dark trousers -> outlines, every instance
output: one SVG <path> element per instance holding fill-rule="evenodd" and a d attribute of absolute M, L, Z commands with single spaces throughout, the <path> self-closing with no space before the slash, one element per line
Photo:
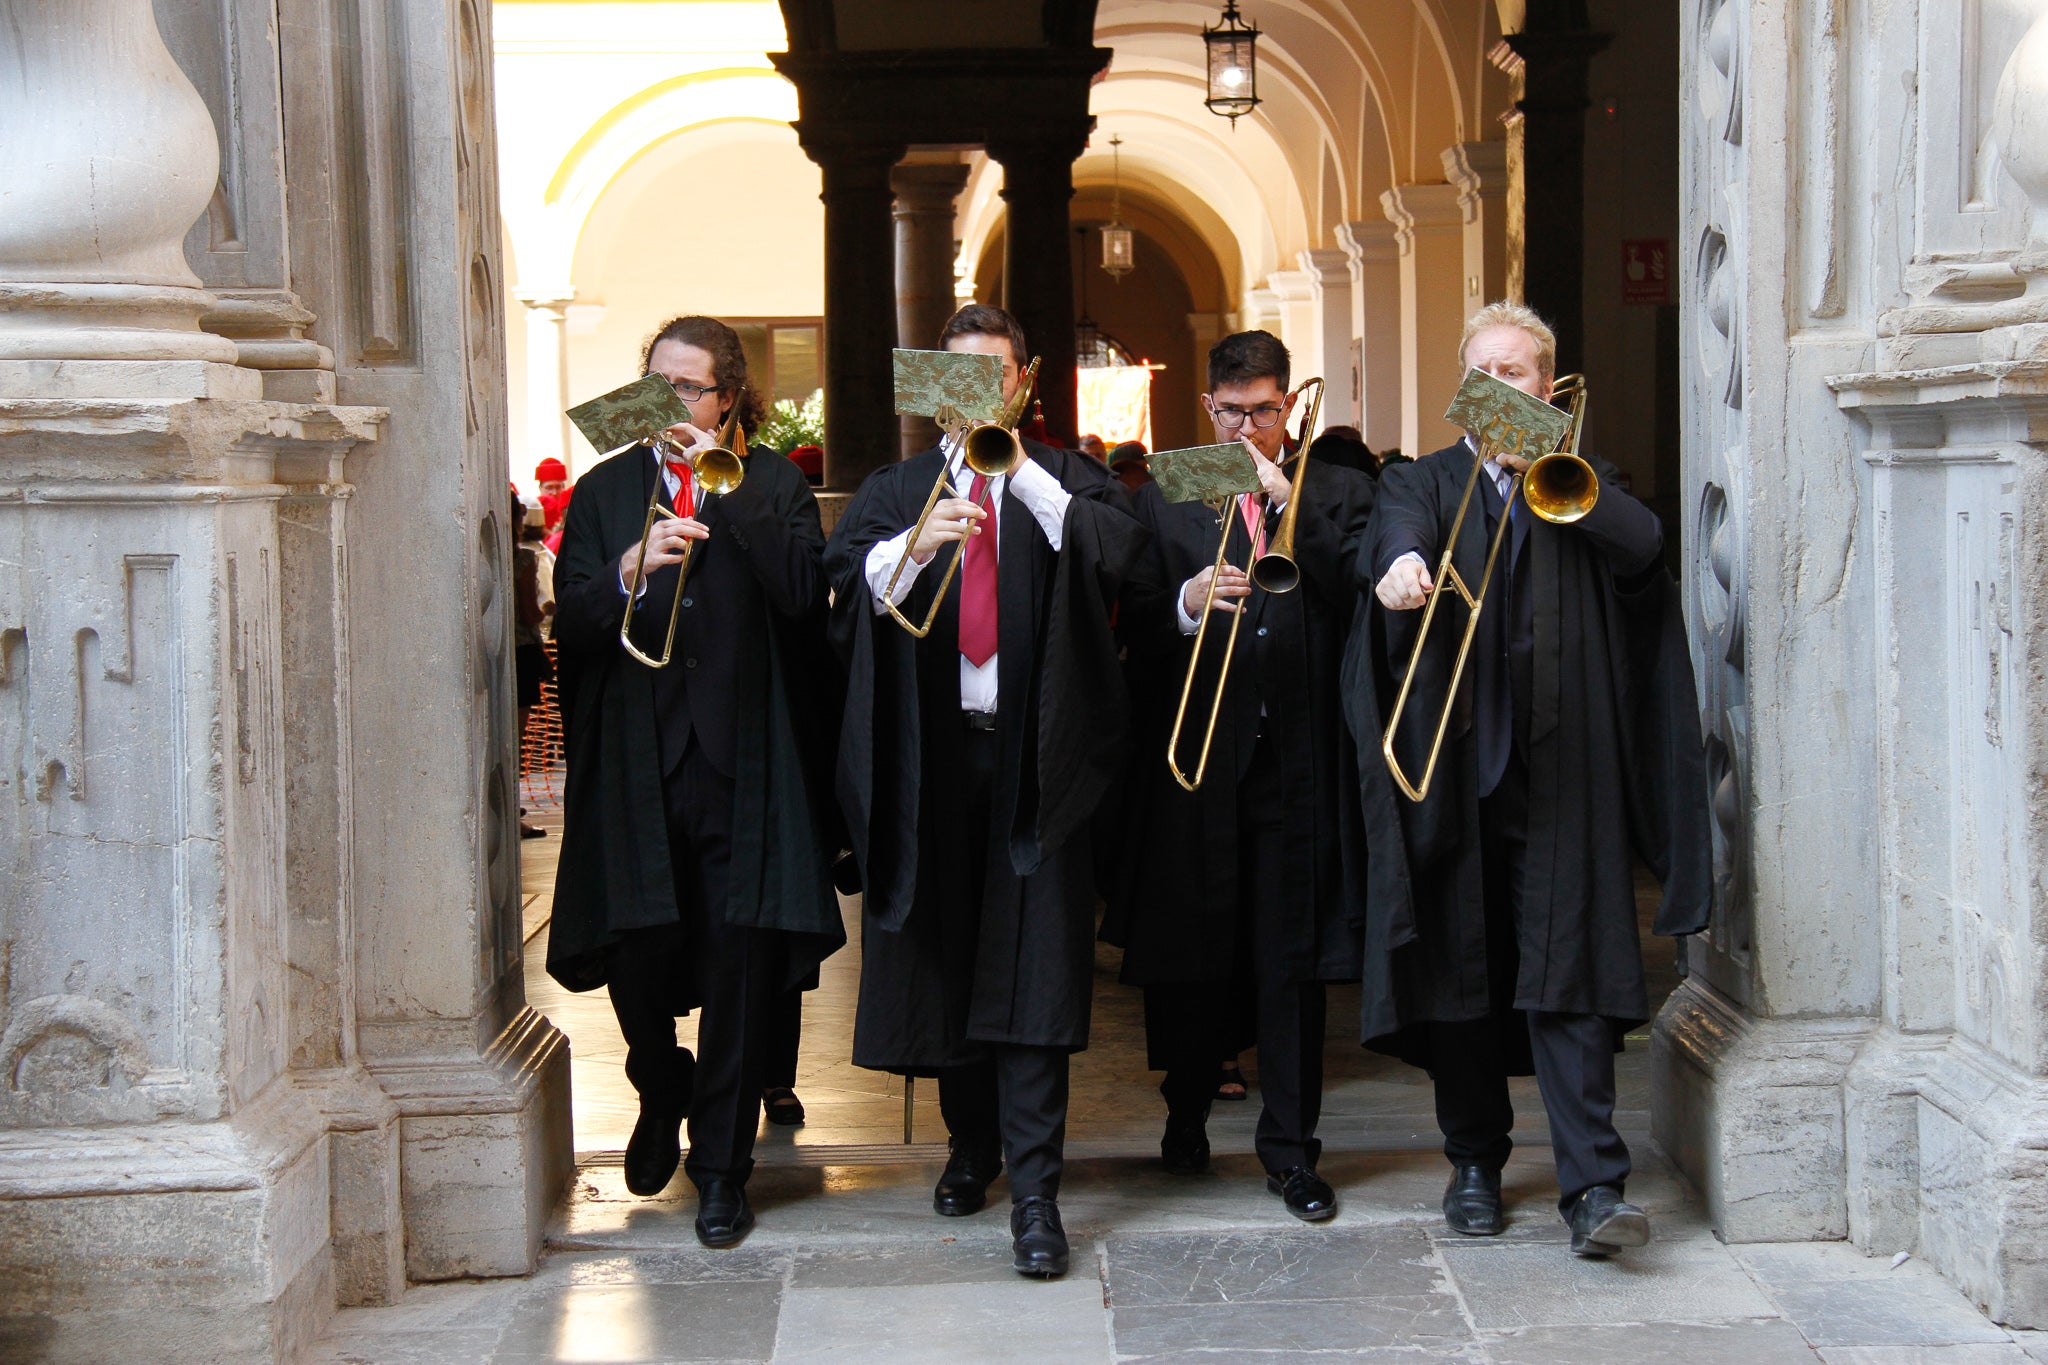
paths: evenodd
<path fill-rule="evenodd" d="M 952 1139 L 986 1152 L 1001 1148 L 1008 1170 L 1012 1202 L 1031 1196 L 1057 1197 L 1061 1177 L 1069 1088 L 1069 1056 L 1065 1049 L 990 1043 L 985 1061 L 941 1071 L 938 1078 L 941 1113 Z M 953 828 L 964 830 L 962 892 L 954 911 L 978 921 L 990 876 L 1016 877 L 994 823 L 993 802 L 1000 765 L 1000 742 L 995 731 L 970 729 L 965 732 L 959 822 Z"/>
<path fill-rule="evenodd" d="M 1272 926 L 1285 922 L 1281 870 L 1290 854 L 1277 760 L 1268 741 L 1260 739 L 1238 793 L 1239 884 L 1237 890 L 1239 959 L 1247 968 L 1238 981 L 1158 984 L 1144 988 L 1148 1048 L 1153 1064 L 1167 1070 L 1160 1089 L 1172 1117 L 1195 1120 L 1206 1116 L 1218 1084 L 1218 1058 L 1236 1055 L 1243 997 L 1251 997 L 1263 1106 L 1254 1144 L 1269 1173 L 1317 1163 L 1321 1145 L 1314 1135 L 1321 1111 L 1326 998 L 1322 982 L 1293 980 L 1281 964 Z"/>
<path fill-rule="evenodd" d="M 764 1074 L 763 1085 L 768 1088 L 794 1088 L 801 1040 L 803 998 L 805 993 L 801 988 L 786 991 L 784 999 L 774 1012 L 769 1025 L 767 1068 Z"/>
<path fill-rule="evenodd" d="M 1069 1094 L 1069 1056 L 1064 1049 L 993 1044 L 989 1061 L 942 1071 L 938 1079 L 941 1114 L 953 1139 L 987 1153 L 1000 1146 L 1008 1173 L 1012 1202 L 1032 1196 L 1057 1197 L 1063 1168 L 1063 1150 Z"/>
<path fill-rule="evenodd" d="M 700 1008 L 697 1052 L 689 1111 L 687 1173 L 697 1184 L 714 1175 L 744 1181 L 750 1173 L 774 1013 L 783 1000 L 783 954 L 772 932 L 730 925 L 725 916 L 734 786 L 707 761 L 694 740 L 664 782 L 663 793 L 680 922 L 628 931 L 608 950 L 608 991 L 628 1048 L 626 1074 L 644 1100 L 673 1095 L 690 1080 L 691 1054 L 676 1045 L 675 1019 L 694 1000 Z"/>
<path fill-rule="evenodd" d="M 1517 1048 L 1508 1031 L 1524 1027 L 1549 1122 L 1563 1212 L 1594 1184 L 1623 1187 L 1632 1167 L 1627 1146 L 1614 1127 L 1615 1082 L 1612 1026 L 1602 1016 L 1515 1010 L 1516 928 L 1520 913 L 1527 820 L 1527 773 L 1520 756 L 1514 756 L 1496 790 L 1480 802 L 1489 976 L 1494 1008 L 1492 1018 L 1428 1025 L 1437 1115 L 1447 1158 L 1455 1164 L 1476 1163 L 1498 1172 L 1512 1150 L 1513 1113 L 1507 1083 L 1510 1056 Z"/>

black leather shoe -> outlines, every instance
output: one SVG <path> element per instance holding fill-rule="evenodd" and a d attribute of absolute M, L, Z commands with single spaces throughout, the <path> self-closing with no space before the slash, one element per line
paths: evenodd
<path fill-rule="evenodd" d="M 1333 1188 L 1313 1170 L 1305 1166 L 1295 1166 L 1276 1174 L 1269 1174 L 1267 1184 L 1269 1191 L 1281 1196 L 1289 1213 L 1303 1221 L 1318 1222 L 1333 1218 L 1337 1211 L 1337 1201 Z"/>
<path fill-rule="evenodd" d="M 741 1184 L 728 1177 L 707 1177 L 699 1189 L 699 1208 L 695 1223 L 695 1233 L 701 1244 L 714 1249 L 731 1247 L 743 1240 L 754 1224 L 755 1220 Z"/>
<path fill-rule="evenodd" d="M 1056 1277 L 1066 1273 L 1069 1261 L 1069 1248 L 1056 1203 L 1051 1197 L 1030 1196 L 1013 1204 L 1011 1222 L 1013 1237 L 1013 1266 L 1020 1274 L 1040 1278 Z"/>
<path fill-rule="evenodd" d="M 1210 1163 L 1211 1151 L 1203 1121 L 1198 1118 L 1175 1117 L 1170 1115 L 1161 1142 L 1161 1162 L 1166 1171 L 1178 1174 L 1192 1174 L 1207 1170 Z"/>
<path fill-rule="evenodd" d="M 626 1187 L 635 1195 L 649 1197 L 660 1194 L 673 1177 L 681 1158 L 679 1131 L 683 1116 L 667 1104 L 642 1099 L 639 1116 L 625 1152 L 623 1165 Z"/>
<path fill-rule="evenodd" d="M 1456 1166 L 1443 1197 L 1442 1208 L 1447 1224 L 1452 1231 L 1469 1236 L 1497 1236 L 1504 1228 L 1500 1174 L 1473 1162 Z"/>
<path fill-rule="evenodd" d="M 987 1188 L 1002 1170 L 1002 1159 L 999 1151 L 980 1149 L 956 1139 L 951 1142 L 949 1162 L 934 1190 L 934 1210 L 942 1216 L 955 1217 L 972 1215 L 985 1207 Z"/>
<path fill-rule="evenodd" d="M 1649 1223 L 1644 1210 L 1625 1201 L 1620 1190 L 1614 1186 L 1601 1185 L 1590 1188 L 1574 1205 L 1569 1221 L 1572 1233 L 1571 1250 L 1573 1254 L 1586 1257 L 1604 1257 L 1623 1249 L 1645 1245 L 1650 1239 Z"/>

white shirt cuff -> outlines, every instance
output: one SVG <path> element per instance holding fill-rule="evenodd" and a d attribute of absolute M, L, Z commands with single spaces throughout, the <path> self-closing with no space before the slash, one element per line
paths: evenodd
<path fill-rule="evenodd" d="M 893 538 L 878 543 L 871 547 L 865 562 L 865 575 L 876 615 L 885 614 L 892 601 L 887 592 L 891 578 L 899 562 L 903 563 L 902 573 L 896 580 L 893 604 L 901 605 L 913 589 L 923 566 L 907 555 L 911 531 L 907 529 Z"/>
<path fill-rule="evenodd" d="M 1182 634 L 1192 636 L 1198 632 L 1200 623 L 1198 618 L 1189 614 L 1186 606 L 1188 587 L 1196 580 L 1192 578 L 1182 585 L 1175 599 L 1177 620 Z"/>
<path fill-rule="evenodd" d="M 1072 497 L 1045 469 L 1026 456 L 1009 475 L 1006 492 L 1021 498 L 1043 531 L 1055 553 L 1062 548 L 1064 522 Z"/>
<path fill-rule="evenodd" d="M 622 596 L 632 596 L 636 601 L 645 595 L 648 587 L 644 573 L 637 594 L 631 593 L 628 587 L 622 570 L 619 575 L 619 586 Z"/>

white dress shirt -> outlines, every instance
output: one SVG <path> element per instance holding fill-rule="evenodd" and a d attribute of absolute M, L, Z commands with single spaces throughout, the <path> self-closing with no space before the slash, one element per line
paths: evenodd
<path fill-rule="evenodd" d="M 682 485 L 680 479 L 671 469 L 659 449 L 650 447 L 650 453 L 657 462 L 658 473 L 666 493 L 668 506 L 673 510 Z M 704 495 L 701 483 L 697 478 L 693 466 L 691 476 L 694 499 L 693 505 L 700 509 Z M 621 572 L 619 581 L 622 594 L 629 592 L 624 574 Z M 638 596 L 644 595 L 647 585 L 643 573 Z"/>
<path fill-rule="evenodd" d="M 1072 497 L 1045 469 L 1026 456 L 1010 474 L 992 479 L 985 493 L 992 515 L 982 526 L 982 535 L 996 535 L 1004 494 L 1012 490 L 1023 501 L 1056 553 L 1061 549 L 1065 516 Z M 885 594 L 898 563 L 906 560 L 910 528 L 871 547 L 865 562 L 865 574 L 877 615 L 885 614 L 892 599 Z M 998 702 L 998 656 L 993 654 L 979 667 L 962 655 L 959 661 L 962 711 L 994 713 Z M 908 596 L 925 566 L 909 557 L 895 586 L 894 603 L 900 605 Z M 965 497 L 972 486 L 972 472 L 958 468 L 953 481 L 959 496 Z M 929 562 L 936 565 L 956 551 L 944 546 Z"/>

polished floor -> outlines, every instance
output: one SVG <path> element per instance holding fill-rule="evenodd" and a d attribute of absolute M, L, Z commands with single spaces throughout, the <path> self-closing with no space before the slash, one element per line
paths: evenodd
<path fill-rule="evenodd" d="M 1265 1189 L 1250 1146 L 1257 1109 L 1256 1057 L 1246 1056 L 1253 1101 L 1215 1107 L 1215 1169 L 1201 1177 L 1168 1177 L 1155 1163 L 1161 1107 L 1143 1059 L 1137 997 L 1115 985 L 1114 953 L 1101 955 L 1091 1048 L 1076 1059 L 1064 1208 L 1075 1264 L 1063 1281 L 1025 1282 L 1011 1273 L 1000 1185 L 992 1209 L 970 1219 L 938 1219 L 929 1208 L 944 1137 L 929 1083 L 914 1095 L 912 1141 L 905 1143 L 902 1081 L 853 1069 L 845 1061 L 858 961 L 852 949 L 831 961 L 806 1007 L 798 1086 L 809 1120 L 796 1130 L 764 1126 L 751 1190 L 760 1224 L 740 1249 L 709 1253 L 693 1239 L 694 1193 L 681 1177 L 659 1198 L 638 1200 L 624 1191 L 618 1161 L 635 1112 L 609 1007 L 601 994 L 567 996 L 540 972 L 556 835 L 526 844 L 530 998 L 571 1036 L 580 1175 L 552 1224 L 543 1266 L 527 1280 L 415 1287 L 399 1306 L 340 1313 L 318 1358 L 327 1365 L 526 1365 L 530 1362 L 1199 1362 L 1359 1360 L 1499 1362 L 1828 1362 L 1832 1365 L 2048 1361 L 2048 1341 L 1999 1329 L 1919 1261 L 1868 1260 L 1843 1244 L 1724 1247 L 1701 1221 L 1696 1200 L 1648 1143 L 1646 1040 L 1635 1038 L 1621 1061 L 1621 1125 L 1637 1156 L 1629 1194 L 1653 1213 L 1654 1244 L 1608 1263 L 1568 1255 L 1534 1087 L 1517 1082 L 1518 1150 L 1506 1174 L 1512 1227 L 1499 1239 L 1459 1239 L 1435 1211 L 1444 1177 L 1424 1078 L 1355 1045 L 1356 993 L 1337 991 L 1331 1003 L 1322 1171 L 1341 1194 L 1339 1218 L 1314 1228 L 1294 1223 Z M 1669 944 L 1650 949 L 1660 997 L 1674 982 Z"/>

